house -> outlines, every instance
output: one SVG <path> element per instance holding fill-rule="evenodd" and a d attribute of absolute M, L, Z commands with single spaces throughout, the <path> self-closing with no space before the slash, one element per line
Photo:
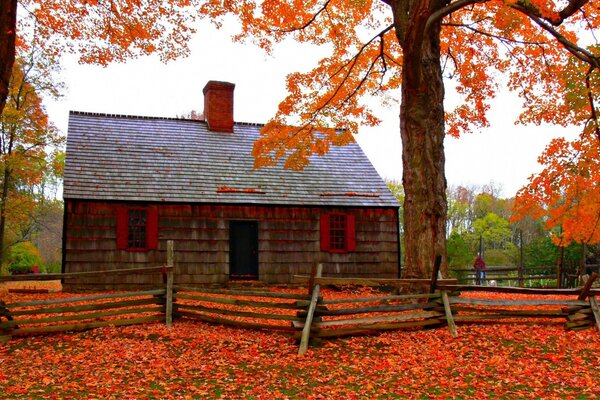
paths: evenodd
<path fill-rule="evenodd" d="M 262 125 L 233 122 L 233 83 L 210 81 L 204 88 L 204 121 L 70 112 L 64 180 L 65 217 L 63 244 L 63 272 L 73 272 L 161 265 L 166 261 L 166 240 L 173 240 L 175 251 L 175 282 L 181 284 L 225 283 L 233 279 L 258 280 L 268 283 L 287 283 L 294 274 L 308 274 L 316 261 L 324 264 L 324 274 L 353 277 L 397 277 L 399 270 L 398 204 L 358 144 L 332 148 L 327 156 L 312 158 L 309 166 L 301 172 L 286 170 L 279 166 L 254 169 L 251 151 Z M 80 278 L 74 286 L 109 287 L 153 284 L 158 277 L 134 276 Z"/>

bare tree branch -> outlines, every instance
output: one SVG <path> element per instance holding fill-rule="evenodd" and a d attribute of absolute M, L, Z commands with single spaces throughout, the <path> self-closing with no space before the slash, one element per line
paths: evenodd
<path fill-rule="evenodd" d="M 587 95 L 590 107 L 590 117 L 594 126 L 594 130 L 596 134 L 597 138 L 600 144 L 600 128 L 598 118 L 596 111 L 593 95 L 591 88 L 590 79 L 591 75 L 595 68 L 594 67 L 590 67 L 586 75 L 586 81 Z"/>
<path fill-rule="evenodd" d="M 596 56 L 589 51 L 577 45 L 569 40 L 552 26 L 544 19 L 537 16 L 533 13 L 529 7 L 522 7 L 517 4 L 510 6 L 525 14 L 539 26 L 546 31 L 565 47 L 564 48 L 576 57 L 581 60 L 596 68 L 600 68 L 600 57 Z"/>
<path fill-rule="evenodd" d="M 522 12 L 531 17 L 535 17 L 541 20 L 545 21 L 553 26 L 560 26 L 566 19 L 570 17 L 584 6 L 590 0 L 569 0 L 564 8 L 556 14 L 559 18 L 554 18 L 543 16 L 541 11 L 531 2 L 527 0 L 520 0 L 517 2 L 509 5 L 509 6 Z"/>
<path fill-rule="evenodd" d="M 561 22 L 568 18 L 574 14 L 579 10 L 587 3 L 590 1 L 588 0 L 570 0 L 563 10 L 560 11 L 559 14 L 561 18 Z"/>
<path fill-rule="evenodd" d="M 303 131 L 312 125 L 312 124 L 316 119 L 318 114 L 328 107 L 333 100 L 350 77 L 360 55 L 378 38 L 383 42 L 385 33 L 389 32 L 394 26 L 390 25 L 374 36 L 361 47 L 356 54 L 338 68 L 334 73 L 330 75 L 327 81 L 331 80 L 335 76 L 348 68 L 342 80 L 337 86 L 333 94 L 330 95 L 325 103 L 319 109 L 312 113 L 310 120 L 309 120 L 295 131 L 291 136 L 285 139 L 286 144 Z M 383 47 L 378 56 L 373 60 L 366 73 L 357 86 L 341 103 L 345 103 L 353 97 L 367 80 L 374 66 L 380 58 L 384 59 Z M 393 59 L 388 54 L 388 58 L 393 61 Z"/>
<path fill-rule="evenodd" d="M 447 6 L 438 10 L 431 14 L 427 22 L 425 27 L 425 31 L 427 31 L 431 28 L 432 24 L 441 20 L 446 16 L 451 14 L 454 12 L 466 7 L 466 6 L 480 3 L 484 3 L 490 0 L 458 0 L 451 3 Z"/>
<path fill-rule="evenodd" d="M 300 31 L 305 29 L 311 25 L 321 13 L 325 12 L 331 0 L 327 0 L 322 6 L 311 18 L 301 25 L 300 26 L 292 27 L 287 29 L 275 30 L 271 30 L 272 32 L 283 33 L 289 33 L 297 31 Z"/>
<path fill-rule="evenodd" d="M 523 40 L 519 40 L 493 34 L 474 27 L 468 24 L 445 23 L 444 26 L 462 27 L 471 31 L 478 34 L 489 37 L 493 38 L 501 42 L 507 43 L 511 43 L 529 45 L 533 45 L 540 46 L 549 44 L 549 42 L 532 42 Z"/>

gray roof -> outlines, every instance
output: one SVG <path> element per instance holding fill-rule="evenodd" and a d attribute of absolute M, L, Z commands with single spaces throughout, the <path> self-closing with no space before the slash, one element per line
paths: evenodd
<path fill-rule="evenodd" d="M 285 170 L 281 165 L 254 170 L 251 149 L 262 125 L 236 122 L 233 133 L 210 132 L 203 121 L 162 118 L 123 116 L 75 112 L 70 112 L 64 184 L 64 198 L 71 199 L 116 200 L 154 202 L 226 203 L 335 206 L 399 207 L 397 202 L 358 144 L 354 143 L 343 147 L 332 146 L 330 153 L 323 157 L 312 157 L 310 165 L 302 171 Z"/>

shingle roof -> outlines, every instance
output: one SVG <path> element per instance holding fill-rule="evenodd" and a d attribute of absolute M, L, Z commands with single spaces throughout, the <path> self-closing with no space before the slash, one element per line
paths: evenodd
<path fill-rule="evenodd" d="M 233 203 L 256 204 L 364 206 L 373 207 L 383 206 L 398 207 L 397 202 L 358 144 L 331 148 L 331 152 L 323 157 L 313 157 L 309 166 L 301 172 L 286 170 L 279 166 L 254 169 L 251 151 L 254 141 L 259 137 L 260 124 L 235 123 L 234 133 L 218 133 L 209 131 L 205 122 L 191 120 L 108 115 L 91 113 L 70 112 L 64 183 L 64 198 L 70 199 L 119 200 L 153 202 Z"/>

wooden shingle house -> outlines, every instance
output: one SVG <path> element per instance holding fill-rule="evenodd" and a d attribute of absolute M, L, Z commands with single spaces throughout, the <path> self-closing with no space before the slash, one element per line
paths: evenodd
<path fill-rule="evenodd" d="M 325 275 L 397 278 L 399 269 L 398 204 L 357 143 L 332 149 L 327 156 L 313 158 L 309 166 L 301 172 L 286 170 L 279 166 L 254 169 L 251 151 L 254 142 L 259 136 L 261 125 L 233 122 L 233 84 L 211 81 L 204 88 L 204 121 L 70 112 L 64 182 L 65 219 L 63 243 L 63 272 L 74 272 L 162 265 L 166 259 L 166 240 L 173 240 L 175 251 L 175 282 L 182 284 L 224 283 L 234 279 L 254 279 L 269 283 L 289 283 L 293 274 L 308 274 L 315 262 L 323 262 Z M 140 275 L 115 277 L 103 276 L 79 280 L 77 286 L 110 287 L 151 284 L 156 277 Z"/>

